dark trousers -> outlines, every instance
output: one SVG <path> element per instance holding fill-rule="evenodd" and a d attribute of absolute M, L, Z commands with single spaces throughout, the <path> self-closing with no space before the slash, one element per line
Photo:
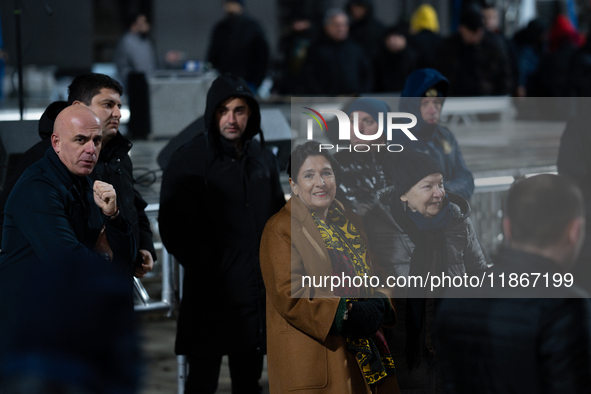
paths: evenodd
<path fill-rule="evenodd" d="M 264 356 L 255 352 L 250 353 L 241 353 L 228 355 L 230 374 L 233 394 L 258 394 L 262 392 L 262 387 L 258 384 L 262 374 Z M 215 394 L 218 384 L 219 376 L 222 359 L 222 355 L 212 357 L 205 352 L 202 357 L 196 356 L 187 356 L 187 360 L 189 364 L 189 371 L 185 386 L 184 394 Z"/>

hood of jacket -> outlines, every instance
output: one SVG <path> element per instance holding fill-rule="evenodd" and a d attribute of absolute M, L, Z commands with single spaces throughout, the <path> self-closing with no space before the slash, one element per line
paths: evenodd
<path fill-rule="evenodd" d="M 438 20 L 437 12 L 431 5 L 427 4 L 422 4 L 412 15 L 410 21 L 410 30 L 412 34 L 416 34 L 422 30 L 427 30 L 431 31 L 435 33 L 439 33 L 440 28 Z"/>
<path fill-rule="evenodd" d="M 450 227 L 463 222 L 471 215 L 471 208 L 467 200 L 459 195 L 446 191 L 446 197 L 449 199 L 453 213 L 454 218 L 450 224 Z M 375 206 L 371 209 L 380 213 L 379 217 L 385 218 L 389 221 L 394 223 L 398 227 L 400 227 L 394 220 L 390 210 L 390 201 L 395 194 L 393 185 L 377 191 Z"/>
<path fill-rule="evenodd" d="M 50 104 L 46 109 L 42 115 L 39 121 L 38 127 L 38 131 L 39 135 L 42 140 L 48 138 L 52 135 L 54 123 L 57 116 L 62 110 L 68 106 L 68 103 L 64 101 L 57 101 Z"/>
<path fill-rule="evenodd" d="M 261 118 L 259 105 L 245 80 L 241 78 L 228 74 L 219 77 L 214 81 L 208 92 L 204 119 L 209 140 L 221 151 L 222 147 L 222 137 L 219 131 L 219 127 L 215 122 L 215 116 L 216 110 L 221 103 L 229 98 L 234 97 L 244 98 L 247 102 L 251 113 L 250 114 L 245 131 L 241 138 L 243 145 L 247 141 L 252 139 L 255 135 L 260 134 L 261 145 L 264 145 L 264 140 L 261 128 Z"/>
<path fill-rule="evenodd" d="M 404 112 L 411 113 L 417 117 L 417 125 L 411 130 L 421 137 L 429 137 L 437 126 L 437 124 L 430 124 L 424 121 L 421 115 L 420 108 L 421 99 L 425 92 L 432 87 L 435 87 L 443 93 L 444 98 L 447 97 L 449 89 L 449 81 L 440 73 L 434 69 L 427 68 L 417 70 L 410 74 L 407 78 L 402 92 L 399 107 L 399 111 Z"/>

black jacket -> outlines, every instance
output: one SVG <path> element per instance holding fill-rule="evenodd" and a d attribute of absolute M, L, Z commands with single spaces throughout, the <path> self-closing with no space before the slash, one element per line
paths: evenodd
<path fill-rule="evenodd" d="M 421 31 L 413 35 L 409 38 L 409 45 L 417 54 L 417 69 L 424 68 L 431 68 L 435 67 L 437 52 L 440 45 L 443 39 L 439 34 L 429 30 L 421 30 Z"/>
<path fill-rule="evenodd" d="M 117 203 L 121 213 L 124 217 L 132 226 L 138 250 L 143 249 L 148 250 L 156 262 L 156 252 L 154 247 L 150 223 L 145 211 L 147 204 L 141 196 L 139 192 L 134 188 L 135 181 L 133 177 L 133 165 L 128 153 L 133 144 L 118 132 L 101 150 L 97 163 L 89 178 L 93 180 L 99 180 L 109 183 L 115 188 L 117 195 Z M 136 265 L 141 265 L 143 259 L 139 253 L 136 260 Z"/>
<path fill-rule="evenodd" d="M 569 120 L 562 135 L 558 154 L 557 165 L 558 173 L 571 179 L 579 186 L 582 191 L 585 205 L 586 225 L 585 241 L 573 270 L 573 274 L 577 279 L 577 284 L 588 292 L 591 292 L 591 266 L 589 262 L 591 258 L 591 134 L 588 127 L 588 117 L 584 115 L 580 115 Z M 579 103 L 583 106 L 589 106 L 590 102 L 588 98 L 580 98 Z"/>
<path fill-rule="evenodd" d="M 408 46 L 406 48 L 397 53 L 393 53 L 382 47 L 375 61 L 375 92 L 402 92 L 406 78 L 416 69 L 416 55 L 412 48 Z"/>
<path fill-rule="evenodd" d="M 437 349 L 447 392 L 456 393 L 591 393 L 591 309 L 588 298 L 574 287 L 568 288 L 562 287 L 553 295 L 561 298 L 482 298 L 443 299 L 436 318 Z M 555 273 L 563 273 L 557 263 L 543 257 L 515 250 L 505 250 L 497 258 L 492 272 L 498 280 L 499 272 L 532 273 L 550 273 L 550 287 L 535 285 L 540 290 L 523 290 L 518 287 L 501 289 L 500 282 L 493 289 L 485 287 L 471 291 L 471 297 L 481 297 L 485 294 L 496 297 L 507 291 L 516 297 L 546 297 L 549 291 L 553 292 L 552 277 Z"/>
<path fill-rule="evenodd" d="M 305 93 L 309 94 L 332 95 L 339 95 L 370 92 L 373 87 L 372 65 L 362 48 L 356 43 L 349 39 L 339 42 L 333 41 L 325 35 L 311 45 L 304 67 L 304 71 Z"/>
<path fill-rule="evenodd" d="M 223 76 L 215 80 L 208 94 L 205 116 L 207 132 L 195 138 L 179 149 L 171 159 L 163 174 L 159 218 L 160 233 L 165 246 L 185 268 L 184 291 L 179 314 L 176 348 L 177 354 L 197 355 L 206 352 L 225 355 L 229 352 L 263 350 L 265 346 L 265 293 L 259 265 L 259 246 L 262 233 L 267 220 L 285 204 L 274 156 L 253 138 L 260 130 L 260 113 L 258 105 L 244 81 L 230 76 Z M 219 103 L 233 96 L 245 97 L 251 111 L 242 142 L 243 150 L 239 151 L 219 134 L 215 121 L 215 111 Z"/>
<path fill-rule="evenodd" d="M 457 32 L 456 34 L 444 39 L 439 48 L 434 67 L 449 80 L 450 84 L 449 96 L 481 96 L 504 95 L 511 93 L 512 85 L 510 63 L 502 49 L 489 35 L 485 35 L 479 45 L 465 45 Z"/>
<path fill-rule="evenodd" d="M 57 101 L 49 105 L 41 116 L 38 126 L 38 132 L 41 140 L 23 154 L 20 159 L 10 178 L 7 179 L 0 192 L 0 246 L 2 242 L 2 233 L 1 228 L 4 221 L 4 209 L 8 198 L 14 186 L 20 177 L 27 168 L 42 158 L 49 147 L 51 147 L 51 136 L 53 132 L 53 126 L 55 119 L 61 110 L 68 106 L 67 102 L 61 101 Z"/>
<path fill-rule="evenodd" d="M 350 39 L 359 44 L 364 50 L 369 60 L 370 59 L 375 59 L 383 43 L 383 37 L 385 30 L 384 24 L 375 18 L 374 5 L 372 0 L 356 0 L 354 1 L 349 1 L 346 6 L 347 11 L 351 16 L 351 7 L 353 3 L 358 4 L 363 3 L 367 11 L 363 18 L 359 20 L 354 20 L 350 15 L 350 26 L 349 35 Z"/>
<path fill-rule="evenodd" d="M 59 264 L 63 262 L 77 262 L 81 264 L 99 265 L 108 264 L 98 253 L 93 250 L 103 225 L 106 224 L 107 239 L 114 255 L 114 263 L 131 273 L 131 269 L 137 253 L 131 227 L 122 215 L 111 221 L 105 219 L 94 200 L 91 181 L 86 177 L 75 177 L 60 160 L 54 150 L 50 147 L 43 158 L 28 168 L 16 184 L 7 202 L 5 210 L 4 235 L 0 257 L 0 296 L 3 301 L 1 306 L 7 314 L 9 320 L 20 313 L 11 309 L 12 301 L 27 291 L 27 276 L 33 274 L 44 265 Z"/>
<path fill-rule="evenodd" d="M 265 77 L 269 55 L 269 47 L 263 29 L 257 21 L 245 15 L 237 15 L 235 16 L 228 16 L 216 24 L 211 35 L 207 56 L 207 60 L 218 70 L 222 73 L 231 73 L 244 79 L 258 88 Z"/>

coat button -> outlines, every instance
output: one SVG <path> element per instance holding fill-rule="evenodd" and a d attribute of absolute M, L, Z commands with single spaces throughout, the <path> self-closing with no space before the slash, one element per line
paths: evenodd
<path fill-rule="evenodd" d="M 122 160 L 119 158 L 115 160 L 117 161 L 115 162 L 119 162 Z"/>

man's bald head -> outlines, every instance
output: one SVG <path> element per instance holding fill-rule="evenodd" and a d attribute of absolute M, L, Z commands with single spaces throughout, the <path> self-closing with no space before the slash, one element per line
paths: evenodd
<path fill-rule="evenodd" d="M 86 107 L 79 105 L 74 105 L 66 108 L 60 112 L 55 121 L 53 133 L 51 139 L 53 148 L 58 155 L 63 164 L 75 175 L 80 176 L 86 176 L 91 173 L 97 161 L 101 146 L 102 138 L 102 131 L 99 119 L 91 110 Z"/>

